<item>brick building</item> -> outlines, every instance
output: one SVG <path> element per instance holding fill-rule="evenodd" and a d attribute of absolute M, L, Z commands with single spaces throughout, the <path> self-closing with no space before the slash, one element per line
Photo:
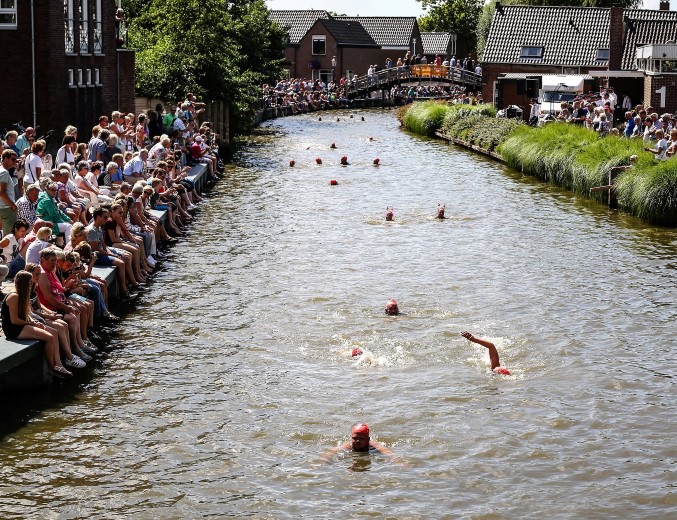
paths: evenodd
<path fill-rule="evenodd" d="M 289 77 L 303 77 L 316 79 L 355 74 L 365 75 L 370 65 L 375 64 L 382 68 L 389 57 L 394 63 L 408 52 L 414 54 L 423 52 L 421 34 L 415 17 L 362 17 L 332 16 L 327 11 L 304 10 L 274 10 L 269 12 L 271 18 L 287 31 L 288 36 L 285 54 Z M 335 66 L 330 64 L 335 57 Z"/>
<path fill-rule="evenodd" d="M 117 6 L 112 0 L 3 0 L 0 5 L 0 45 L 3 49 L 3 64 L 8 73 L 5 98 L 10 100 L 11 106 L 0 119 L 0 129 L 21 120 L 26 125 L 39 125 L 38 135 L 54 128 L 55 132 L 50 148 L 58 147 L 66 124 L 73 124 L 80 129 L 79 139 L 86 140 L 99 115 L 117 110 L 134 111 L 134 51 L 118 47 L 118 34 L 115 17 Z"/>
<path fill-rule="evenodd" d="M 511 104 L 528 107 L 530 97 L 537 95 L 540 78 L 543 74 L 578 75 L 586 80 L 586 88 L 595 89 L 606 85 L 613 86 L 619 95 L 627 93 L 634 104 L 641 103 L 651 105 L 659 111 L 677 111 L 677 69 L 673 73 L 668 55 L 657 55 L 640 62 L 638 56 L 641 48 L 650 53 L 657 50 L 658 46 L 675 40 L 677 33 L 677 13 L 668 10 L 668 2 L 661 2 L 661 10 L 647 10 L 635 9 L 523 6 L 502 5 L 497 3 L 482 62 L 483 72 L 483 97 L 494 102 L 499 109 Z M 530 111 L 524 110 L 525 118 Z"/>

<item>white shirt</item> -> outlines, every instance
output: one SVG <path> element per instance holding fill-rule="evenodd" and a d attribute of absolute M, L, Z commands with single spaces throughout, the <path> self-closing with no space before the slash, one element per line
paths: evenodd
<path fill-rule="evenodd" d="M 74 163 L 74 155 L 71 150 L 69 145 L 63 145 L 58 151 L 56 157 L 56 164 L 58 165 L 63 163 L 67 163 L 72 166 Z"/>
<path fill-rule="evenodd" d="M 42 158 L 35 154 L 30 153 L 26 159 L 25 164 L 25 174 L 24 185 L 31 184 L 39 181 L 40 177 L 37 172 L 37 168 L 44 169 Z"/>

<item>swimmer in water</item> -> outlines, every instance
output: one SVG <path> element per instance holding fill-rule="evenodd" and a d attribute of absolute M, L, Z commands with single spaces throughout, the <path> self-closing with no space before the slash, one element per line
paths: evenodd
<path fill-rule="evenodd" d="M 496 348 L 494 344 L 488 341 L 480 339 L 475 337 L 469 332 L 466 331 L 461 333 L 461 335 L 470 341 L 476 343 L 485 347 L 489 350 L 490 359 L 491 363 L 491 370 L 495 373 L 505 375 L 511 375 L 510 371 L 506 368 L 500 366 L 499 355 Z"/>
<path fill-rule="evenodd" d="M 387 221 L 393 221 L 394 217 L 394 209 L 391 207 L 387 207 L 385 219 Z"/>
<path fill-rule="evenodd" d="M 393 298 L 386 303 L 385 312 L 386 314 L 391 316 L 398 315 L 400 314 L 397 302 Z"/>
<path fill-rule="evenodd" d="M 349 357 L 358 357 L 362 355 L 364 353 L 362 349 L 356 347 L 356 348 L 349 349 L 341 352 L 341 356 L 342 355 Z"/>
<path fill-rule="evenodd" d="M 332 456 L 340 452 L 350 452 L 367 453 L 376 452 L 388 456 L 392 460 L 396 460 L 397 456 L 386 447 L 379 443 L 370 439 L 370 430 L 367 424 L 363 423 L 356 423 L 351 430 L 351 441 L 345 443 L 329 450 L 321 457 L 323 461 L 328 462 Z"/>
<path fill-rule="evenodd" d="M 445 219 L 445 206 L 441 205 L 438 205 L 437 213 L 436 218 L 439 219 Z"/>

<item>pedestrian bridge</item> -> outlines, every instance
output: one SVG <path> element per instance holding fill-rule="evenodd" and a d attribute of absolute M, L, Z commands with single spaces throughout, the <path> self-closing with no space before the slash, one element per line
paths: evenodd
<path fill-rule="evenodd" d="M 363 96 L 373 91 L 389 89 L 396 85 L 415 85 L 437 83 L 446 86 L 456 85 L 465 87 L 471 90 L 479 90 L 482 86 L 482 77 L 474 72 L 455 67 L 429 64 L 425 65 L 414 65 L 406 67 L 397 67 L 381 70 L 370 76 L 362 76 L 353 81 L 345 82 L 347 97 L 352 98 Z"/>

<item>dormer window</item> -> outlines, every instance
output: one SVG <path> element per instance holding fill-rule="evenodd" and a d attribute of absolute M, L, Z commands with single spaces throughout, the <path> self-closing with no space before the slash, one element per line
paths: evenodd
<path fill-rule="evenodd" d="M 609 49 L 597 49 L 596 61 L 608 61 L 609 59 Z"/>
<path fill-rule="evenodd" d="M 522 49 L 521 58 L 540 59 L 543 57 L 543 47 L 524 46 Z"/>
<path fill-rule="evenodd" d="M 313 35 L 312 38 L 312 55 L 326 55 L 326 35 Z"/>

